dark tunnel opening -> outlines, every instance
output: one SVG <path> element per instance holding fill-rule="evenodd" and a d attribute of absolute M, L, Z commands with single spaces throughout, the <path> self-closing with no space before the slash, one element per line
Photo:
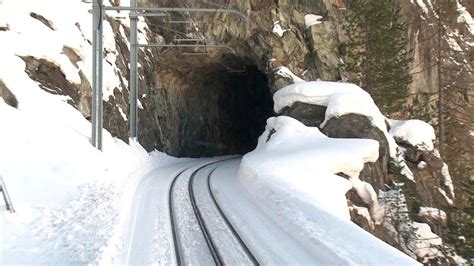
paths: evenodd
<path fill-rule="evenodd" d="M 222 74 L 225 86 L 222 88 L 224 91 L 219 100 L 220 113 L 229 118 L 224 121 L 231 122 L 221 124 L 222 128 L 229 131 L 234 140 L 235 152 L 242 154 L 256 148 L 257 140 L 264 130 L 267 118 L 273 115 L 273 102 L 267 78 L 256 66 L 246 66 L 244 73 L 233 73 L 232 71 Z"/>
<path fill-rule="evenodd" d="M 188 96 L 189 106 L 188 112 L 183 115 L 188 117 L 182 119 L 182 132 L 188 132 L 182 135 L 181 150 L 183 156 L 197 157 L 247 153 L 256 147 L 258 138 L 264 131 L 267 118 L 273 116 L 273 101 L 267 77 L 257 66 L 242 58 L 234 56 L 227 56 L 215 62 L 201 67 L 193 73 L 189 90 L 190 95 Z"/>

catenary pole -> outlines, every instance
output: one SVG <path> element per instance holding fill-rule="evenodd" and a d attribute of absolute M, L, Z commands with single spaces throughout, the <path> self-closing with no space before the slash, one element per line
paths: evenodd
<path fill-rule="evenodd" d="M 138 140 L 137 131 L 137 96 L 138 90 L 137 85 L 137 51 L 138 47 L 137 36 L 137 25 L 138 19 L 136 10 L 132 10 L 130 13 L 130 42 L 131 46 L 130 51 L 130 95 L 129 99 L 130 109 L 130 138 L 134 140 Z M 137 0 L 130 0 L 131 8 L 137 8 Z"/>
<path fill-rule="evenodd" d="M 94 0 L 93 3 L 93 64 L 92 99 L 92 137 L 91 141 L 93 146 L 102 151 L 102 132 L 103 116 L 102 85 L 102 71 L 103 49 L 103 23 L 102 23 L 104 11 L 103 10 L 103 0 Z"/>

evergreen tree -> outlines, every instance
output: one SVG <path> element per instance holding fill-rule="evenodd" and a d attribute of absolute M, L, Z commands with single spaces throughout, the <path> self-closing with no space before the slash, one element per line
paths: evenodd
<path fill-rule="evenodd" d="M 405 25 L 399 21 L 400 17 L 400 9 L 394 0 L 351 0 L 351 8 L 346 17 L 345 29 L 349 40 L 345 43 L 346 51 L 346 63 L 343 67 L 345 71 L 349 72 L 351 77 L 348 81 L 358 84 L 372 95 L 375 101 L 383 111 L 390 112 L 400 110 L 406 98 L 408 86 L 411 82 L 411 77 L 409 73 L 410 53 L 408 49 L 407 30 Z"/>

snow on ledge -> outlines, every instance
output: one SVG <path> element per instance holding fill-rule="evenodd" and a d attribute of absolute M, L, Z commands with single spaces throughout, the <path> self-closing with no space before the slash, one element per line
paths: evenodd
<path fill-rule="evenodd" d="M 422 217 L 431 218 L 435 220 L 440 221 L 446 222 L 447 218 L 447 213 L 442 210 L 436 208 L 430 207 L 420 207 L 420 209 L 418 215 Z"/>
<path fill-rule="evenodd" d="M 287 30 L 282 28 L 281 23 L 280 25 L 280 21 L 275 21 L 274 24 L 273 30 L 272 28 L 273 33 L 277 34 L 279 37 L 283 37 L 283 35 Z"/>
<path fill-rule="evenodd" d="M 386 129 L 384 118 L 368 93 L 356 85 L 349 83 L 332 82 L 324 81 L 311 81 L 309 82 L 299 82 L 288 86 L 281 89 L 274 94 L 274 109 L 277 114 L 285 107 L 290 107 L 296 102 L 300 102 L 328 107 L 327 108 L 325 120 L 321 126 L 323 126 L 330 118 L 342 116 L 342 115 L 352 113 L 364 115 L 371 118 L 373 123 L 382 130 Z"/>
<path fill-rule="evenodd" d="M 285 66 L 281 66 L 274 69 L 276 75 L 287 78 L 292 79 L 294 83 L 303 82 L 305 82 L 306 81 L 297 76 L 293 73 L 286 67 Z"/>
<path fill-rule="evenodd" d="M 305 21 L 305 25 L 307 29 L 308 28 L 314 25 L 320 24 L 323 22 L 321 21 L 320 21 L 323 17 L 319 15 L 312 14 L 308 14 L 304 16 Z"/>
<path fill-rule="evenodd" d="M 268 118 L 265 132 L 260 137 L 256 149 L 243 157 L 240 169 L 241 176 L 257 176 L 270 179 L 276 179 L 278 183 L 286 184 L 278 187 L 294 191 L 293 195 L 301 195 L 302 200 L 312 202 L 320 208 L 337 216 L 349 219 L 349 214 L 345 194 L 352 186 L 368 201 L 376 199 L 375 191 L 369 189 L 370 184 L 360 181 L 358 177 L 366 162 L 375 162 L 378 158 L 379 145 L 377 141 L 364 139 L 336 139 L 330 138 L 321 133 L 317 127 L 307 127 L 300 122 L 290 117 L 281 116 Z M 352 183 L 343 178 L 336 175 L 338 173 L 343 173 L 349 176 Z"/>
<path fill-rule="evenodd" d="M 474 34 L 474 20 L 468 10 L 457 0 L 456 2 L 457 8 L 458 13 L 459 11 L 459 16 L 457 20 L 458 23 L 466 23 L 467 27 L 468 27 L 471 34 Z"/>
<path fill-rule="evenodd" d="M 412 145 L 412 146 L 421 148 L 429 151 L 434 149 L 433 141 L 436 139 L 435 132 L 432 126 L 425 122 L 420 120 L 415 119 L 411 120 L 400 120 L 386 119 L 390 126 L 390 130 L 389 133 L 396 138 L 402 139 Z"/>
<path fill-rule="evenodd" d="M 428 14 L 429 12 L 429 11 L 426 5 L 423 1 L 424 0 L 416 0 L 417 5 L 422 9 L 425 14 Z M 414 4 L 414 0 L 411 0 L 411 3 Z M 430 5 L 431 7 L 431 4 Z"/>

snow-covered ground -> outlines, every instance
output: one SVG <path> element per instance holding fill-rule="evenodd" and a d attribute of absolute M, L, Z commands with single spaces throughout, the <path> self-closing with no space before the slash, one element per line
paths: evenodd
<path fill-rule="evenodd" d="M 173 162 L 175 160 L 157 152 L 150 155 L 138 144 L 129 145 L 106 134 L 104 140 L 104 152 L 97 151 L 89 143 L 90 124 L 83 117 L 71 115 L 78 111 L 56 98 L 58 105 L 52 108 L 69 120 L 69 125 L 65 125 L 57 119 L 49 117 L 38 117 L 34 111 L 18 110 L 6 105 L 0 98 L 0 123 L 4 126 L 0 132 L 0 173 L 3 177 L 15 209 L 15 213 L 6 212 L 2 203 L 1 219 L 0 224 L 2 241 L 0 264 L 37 263 L 45 264 L 86 263 L 95 261 L 117 230 L 120 231 L 120 225 L 128 215 L 127 201 L 136 183 L 143 174 L 156 167 Z M 44 94 L 46 98 L 52 97 L 54 101 L 54 96 Z M 70 125 L 77 125 L 73 129 Z"/>
<path fill-rule="evenodd" d="M 19 102 L 18 109 L 9 106 L 0 97 L 0 174 L 4 180 L 16 211 L 12 214 L 4 211 L 3 202 L 0 223 L 2 242 L 0 253 L 0 263 L 43 263 L 47 264 L 86 263 L 95 261 L 106 245 L 111 245 L 110 240 L 128 215 L 125 206 L 135 184 L 143 174 L 152 169 L 177 160 L 156 152 L 150 155 L 138 144 L 132 142 L 130 146 L 118 139 L 112 137 L 108 132 L 104 131 L 104 152 L 97 151 L 90 144 L 91 125 L 78 111 L 64 101 L 64 97 L 50 94 L 40 89 L 38 85 L 28 77 L 24 70 L 24 62 L 13 54 L 1 54 L 4 60 L 0 66 L 0 78 L 15 95 Z"/>
<path fill-rule="evenodd" d="M 8 30 L 0 31 L 0 80 L 15 96 L 18 101 L 18 108 L 12 108 L 0 97 L 0 173 L 4 180 L 16 212 L 8 214 L 2 201 L 0 228 L 1 232 L 0 264 L 18 263 L 39 264 L 91 263 L 95 261 L 103 251 L 104 247 L 112 245 L 113 237 L 128 216 L 128 208 L 124 208 L 136 184 L 142 175 L 154 168 L 177 161 L 159 152 L 149 154 L 137 143 L 127 144 L 104 131 L 104 152 L 97 151 L 90 145 L 91 125 L 80 113 L 66 102 L 70 97 L 53 95 L 43 90 L 25 72 L 25 63 L 19 56 L 28 56 L 49 61 L 59 67 L 69 82 L 76 84 L 82 82 L 78 74 L 81 70 L 89 81 L 91 77 L 91 17 L 88 11 L 91 5 L 78 1 L 49 0 L 45 1 L 23 0 L 2 0 L 0 6 L 0 25 Z M 104 64 L 105 85 L 104 99 L 108 98 L 119 86 L 120 72 L 113 62 L 116 54 L 115 38 L 109 23 L 104 22 L 104 46 L 109 64 Z M 76 67 L 63 53 L 63 47 L 71 48 L 80 56 Z M 44 22 L 32 17 L 32 13 L 45 18 Z"/>

